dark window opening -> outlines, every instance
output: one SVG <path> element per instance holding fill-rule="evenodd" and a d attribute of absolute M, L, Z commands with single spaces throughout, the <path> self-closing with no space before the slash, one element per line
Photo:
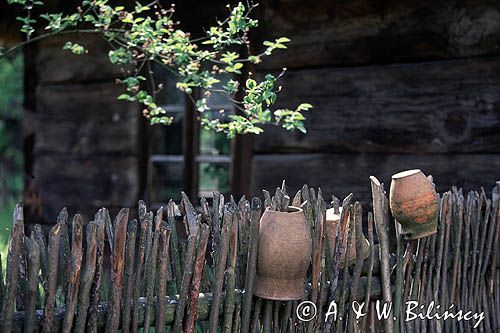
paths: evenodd
<path fill-rule="evenodd" d="M 166 203 L 169 199 L 180 200 L 180 191 L 185 191 L 193 201 L 198 201 L 200 197 L 212 198 L 214 190 L 225 194 L 229 193 L 231 188 L 231 141 L 222 133 L 215 133 L 204 129 L 199 126 L 198 115 L 190 98 L 175 88 L 176 81 L 174 75 L 163 69 L 156 69 L 157 82 L 162 83 L 164 88 L 156 95 L 158 104 L 163 106 L 167 111 L 169 116 L 173 117 L 173 123 L 169 126 L 151 126 L 150 131 L 150 152 L 148 164 L 148 188 L 149 200 L 154 207 Z M 231 102 L 222 96 L 216 94 L 212 94 L 206 98 L 210 109 L 204 112 L 211 112 L 213 116 L 222 117 L 220 110 L 225 110 L 225 115 L 234 112 Z M 197 97 L 202 92 L 194 92 Z"/>

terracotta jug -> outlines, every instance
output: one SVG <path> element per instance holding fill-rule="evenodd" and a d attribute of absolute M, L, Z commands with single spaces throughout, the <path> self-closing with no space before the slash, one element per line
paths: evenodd
<path fill-rule="evenodd" d="M 341 216 L 342 208 L 340 208 L 338 213 L 335 213 L 334 207 L 326 210 L 325 230 L 325 234 L 328 239 L 328 243 L 330 248 L 330 254 L 333 256 L 335 250 L 337 229 L 339 225 Z M 355 232 L 351 238 L 349 253 L 348 266 L 355 264 L 356 260 L 356 237 Z M 363 248 L 362 255 L 363 259 L 368 258 L 370 254 L 370 244 L 363 234 L 362 240 Z M 339 263 L 339 267 L 343 269 L 345 262 L 346 248 L 343 247 L 341 257 Z"/>
<path fill-rule="evenodd" d="M 437 229 L 437 222 L 439 207 L 438 196 L 432 183 L 419 169 L 415 169 L 398 173 L 392 176 L 392 180 L 390 188 L 390 206 L 392 214 L 397 221 L 401 224 L 405 238 L 411 240 L 425 237 L 436 233 Z"/>
<path fill-rule="evenodd" d="M 289 207 L 287 212 L 280 212 L 267 209 L 262 216 L 260 222 L 257 268 L 254 294 L 262 298 L 273 300 L 298 300 L 302 298 L 304 293 L 304 283 L 311 258 L 311 240 L 310 229 L 302 209 L 295 207 Z"/>

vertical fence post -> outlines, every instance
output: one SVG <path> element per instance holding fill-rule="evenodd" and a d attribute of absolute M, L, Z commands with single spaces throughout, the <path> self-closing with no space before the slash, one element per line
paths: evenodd
<path fill-rule="evenodd" d="M 71 253 L 69 269 L 68 283 L 65 312 L 62 328 L 64 332 L 68 332 L 72 330 L 74 316 L 77 305 L 78 292 L 80 280 L 80 275 L 83 251 L 82 247 L 83 239 L 83 226 L 82 217 L 78 214 L 74 216 L 72 226 Z"/>
<path fill-rule="evenodd" d="M 379 256 L 381 263 L 381 275 L 383 300 L 387 303 L 392 304 L 392 296 L 390 288 L 389 242 L 388 235 L 388 200 L 385 194 L 383 185 L 374 176 L 370 176 L 373 202 L 374 219 L 376 230 L 380 245 L 379 250 L 380 251 Z M 390 317 L 389 319 L 384 321 L 384 325 L 386 333 L 393 333 L 393 322 Z"/>

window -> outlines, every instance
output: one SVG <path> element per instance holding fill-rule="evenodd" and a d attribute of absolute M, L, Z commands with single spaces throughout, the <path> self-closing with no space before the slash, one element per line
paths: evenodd
<path fill-rule="evenodd" d="M 230 192 L 231 141 L 222 133 L 216 133 L 200 128 L 196 112 L 190 99 L 175 87 L 175 77 L 166 70 L 159 68 L 154 70 L 163 88 L 157 95 L 157 102 L 167 110 L 169 116 L 173 116 L 173 123 L 169 126 L 156 125 L 150 128 L 150 153 L 148 167 L 148 188 L 149 200 L 153 206 L 158 206 L 170 199 L 179 200 L 181 190 L 185 191 L 193 201 L 203 197 L 211 198 L 213 191 Z M 223 96 L 213 94 L 207 98 L 210 110 L 204 112 L 211 112 L 215 115 L 220 115 L 219 110 L 223 109 L 230 113 L 233 107 Z"/>

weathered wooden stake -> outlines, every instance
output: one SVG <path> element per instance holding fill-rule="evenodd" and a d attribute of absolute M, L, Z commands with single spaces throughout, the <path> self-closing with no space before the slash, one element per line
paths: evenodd
<path fill-rule="evenodd" d="M 168 279 L 167 274 L 167 267 L 170 263 L 169 262 L 169 248 L 170 232 L 172 231 L 163 224 L 162 224 L 160 228 L 159 248 L 158 261 L 159 265 L 157 293 L 156 297 L 157 301 L 156 311 L 155 328 L 155 332 L 159 333 L 163 333 L 165 329 L 165 321 L 166 309 L 165 298 L 167 286 Z"/>
<path fill-rule="evenodd" d="M 355 202 L 354 207 L 354 215 L 353 213 L 354 221 L 355 234 L 356 256 L 356 261 L 353 276 L 353 281 L 351 285 L 350 296 L 351 294 L 350 301 L 347 307 L 350 308 L 349 304 L 352 304 L 352 301 L 358 298 L 358 292 L 360 280 L 361 275 L 364 261 L 364 257 L 363 248 L 364 237 L 362 229 L 362 207 L 359 202 Z M 349 318 L 349 323 L 348 327 L 354 329 L 354 325 L 356 324 L 354 316 L 350 315 Z M 374 245 L 370 245 L 371 248 Z"/>
<path fill-rule="evenodd" d="M 63 331 L 67 332 L 71 331 L 73 324 L 73 320 L 76 308 L 77 308 L 77 301 L 79 286 L 79 282 L 83 252 L 82 243 L 83 245 L 83 222 L 81 216 L 78 214 L 74 216 L 72 225 L 71 254 L 69 269 L 68 283 L 65 314 L 63 321 Z"/>
<path fill-rule="evenodd" d="M 368 240 L 370 244 L 370 256 L 369 258 L 370 262 L 367 275 L 367 287 L 365 299 L 365 303 L 364 312 L 367 313 L 369 312 L 370 297 L 371 295 L 372 275 L 373 269 L 375 256 L 375 252 L 373 232 L 373 227 L 374 223 L 373 218 L 373 214 L 370 212 L 368 212 Z M 360 332 L 365 332 L 366 316 L 362 317 L 362 322 Z"/>
<path fill-rule="evenodd" d="M 96 245 L 97 249 L 96 256 L 96 263 L 95 272 L 90 292 L 90 301 L 87 325 L 87 330 L 93 332 L 97 331 L 98 321 L 98 309 L 100 298 L 101 287 L 103 278 L 104 264 L 105 232 L 105 220 L 109 220 L 109 215 L 107 209 L 104 208 L 99 210 L 95 217 L 95 220 L 97 224 L 96 239 Z"/>
<path fill-rule="evenodd" d="M 248 255 L 245 283 L 245 291 L 242 310 L 241 333 L 248 333 L 250 322 L 254 287 L 254 283 L 256 268 L 258 245 L 260 220 L 262 203 L 260 199 L 256 197 L 252 199 L 250 218 L 250 236 L 249 240 L 250 248 Z"/>
<path fill-rule="evenodd" d="M 55 296 L 56 292 L 60 245 L 61 233 L 61 226 L 63 222 L 67 217 L 67 213 L 64 208 L 59 215 L 58 222 L 51 230 L 49 234 L 48 247 L 48 253 L 52 254 L 48 257 L 47 280 L 47 285 L 45 289 L 46 296 L 45 297 L 44 316 L 44 320 L 42 324 L 42 333 L 50 333 L 52 329 L 55 304 Z M 4 328 L 5 333 L 11 331 L 9 330 Z"/>
<path fill-rule="evenodd" d="M 376 177 L 370 176 L 372 192 L 375 227 L 379 241 L 380 246 L 379 249 L 379 256 L 381 263 L 381 272 L 382 284 L 383 300 L 388 303 L 392 303 L 392 295 L 390 289 L 390 277 L 389 254 L 388 223 L 388 200 L 385 194 L 383 184 L 380 183 Z M 393 333 L 393 320 L 384 320 L 385 333 Z"/>
<path fill-rule="evenodd" d="M 213 333 L 218 333 L 219 310 L 221 299 L 221 293 L 223 288 L 224 278 L 224 274 L 226 270 L 226 265 L 229 248 L 229 241 L 233 220 L 233 214 L 235 214 L 235 207 L 231 203 L 227 203 L 224 208 L 223 224 L 222 229 L 220 243 L 220 247 L 217 251 L 219 255 L 216 268 L 216 279 L 213 294 L 213 299 L 210 314 L 210 318 L 209 331 Z"/>
<path fill-rule="evenodd" d="M 201 224 L 200 229 L 200 234 L 194 266 L 194 270 L 192 276 L 191 289 L 189 298 L 189 302 L 186 321 L 185 328 L 185 332 L 189 333 L 193 333 L 195 330 L 195 325 L 197 316 L 198 300 L 199 297 L 201 280 L 203 275 L 203 271 L 205 263 L 206 250 L 210 233 L 210 227 L 206 224 Z"/>
<path fill-rule="evenodd" d="M 237 217 L 238 214 L 233 214 L 231 230 L 229 244 L 229 252 L 228 263 L 226 273 L 226 286 L 224 314 L 223 332 L 228 333 L 232 332 L 233 317 L 235 308 L 235 298 L 236 276 L 236 267 L 238 244 L 238 227 L 239 221 Z"/>
<path fill-rule="evenodd" d="M 196 254 L 196 249 L 200 236 L 200 229 L 199 224 L 201 220 L 201 215 L 197 215 L 194 222 L 191 223 L 189 227 L 189 233 L 186 253 L 184 261 L 184 271 L 180 291 L 178 307 L 176 313 L 173 329 L 174 332 L 181 332 L 184 318 L 185 309 L 188 301 L 189 293 L 189 289 L 193 272 L 193 267 Z"/>
<path fill-rule="evenodd" d="M 122 323 L 121 325 L 123 333 L 128 333 L 130 329 L 131 307 L 132 303 L 133 285 L 133 280 L 135 276 L 134 271 L 136 243 L 137 225 L 137 220 L 132 220 L 128 225 L 127 237 L 125 253 L 125 268 L 123 281 L 124 281 L 123 293 L 122 306 Z"/>
<path fill-rule="evenodd" d="M 84 268 L 80 284 L 80 292 L 77 317 L 75 323 L 75 333 L 81 333 L 85 332 L 85 326 L 89 305 L 91 284 L 94 276 L 96 266 L 97 246 L 97 234 L 98 226 L 96 222 L 91 222 L 87 225 L 86 232 L 86 249 L 85 268 Z"/>
<path fill-rule="evenodd" d="M 25 243 L 27 251 L 28 263 L 28 287 L 26 311 L 24 332 L 29 333 L 34 332 L 37 327 L 35 323 L 36 317 L 36 310 L 38 299 L 38 276 L 40 269 L 40 253 L 39 246 L 33 233 L 30 238 L 25 238 Z"/>
<path fill-rule="evenodd" d="M 132 323 L 131 332 L 135 333 L 138 331 L 139 319 L 139 305 L 138 301 L 140 294 L 140 287 L 144 269 L 144 265 L 146 246 L 147 242 L 148 232 L 152 223 L 153 217 L 153 212 L 147 212 L 149 213 L 139 214 L 140 230 L 140 234 L 137 258 L 137 261 L 135 269 L 135 283 L 133 293 Z M 146 210 L 145 204 L 142 202 L 143 207 L 141 210 L 141 201 L 139 204 L 139 211 Z"/>
<path fill-rule="evenodd" d="M 153 317 L 154 320 L 154 294 L 156 278 L 156 272 L 158 253 L 160 227 L 163 222 L 163 206 L 156 213 L 154 226 L 152 226 L 152 235 L 153 235 L 149 254 L 146 258 L 145 277 L 146 301 L 146 306 L 144 320 L 144 331 L 149 333 L 150 329 L 150 322 Z"/>
<path fill-rule="evenodd" d="M 111 262 L 111 281 L 110 296 L 108 302 L 108 317 L 106 325 L 106 332 L 117 332 L 119 327 L 121 310 L 120 312 L 124 268 L 125 264 L 125 249 L 129 211 L 127 208 L 122 208 L 115 219 L 114 223 L 114 232 Z"/>

